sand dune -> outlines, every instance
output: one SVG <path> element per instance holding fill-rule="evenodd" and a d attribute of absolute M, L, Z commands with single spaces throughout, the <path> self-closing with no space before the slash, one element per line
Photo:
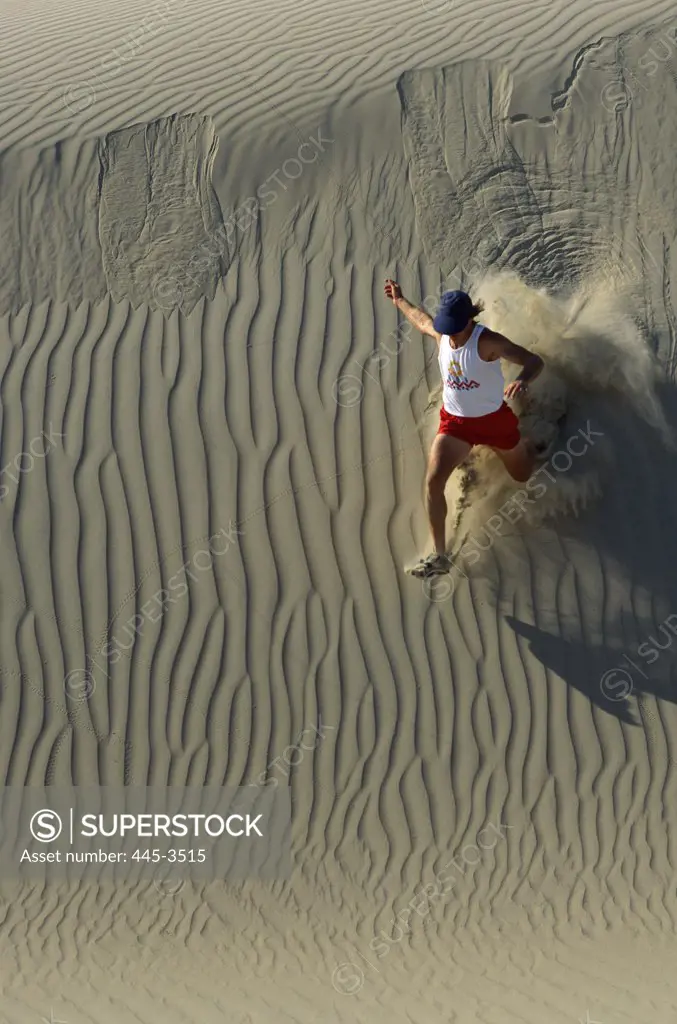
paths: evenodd
<path fill-rule="evenodd" d="M 162 9 L 123 5 L 96 23 L 96 8 L 15 11 L 7 21 L 0 215 L 6 245 L 0 258 L 2 457 L 0 487 L 0 746 L 6 785 L 289 785 L 292 809 L 291 876 L 274 881 L 86 883 L 0 879 L 1 1021 L 105 1024 L 311 1022 L 659 1022 L 674 1021 L 675 831 L 670 805 L 675 785 L 675 447 L 672 139 L 674 22 L 660 24 L 670 5 L 470 7 L 425 1 L 414 18 L 409 8 L 282 6 L 275 11 L 167 3 Z M 402 331 L 381 290 L 386 275 L 427 305 L 459 281 L 486 301 L 486 319 L 547 358 L 548 370 L 522 414 L 526 429 L 552 443 L 544 492 L 518 515 L 504 511 L 516 491 L 491 454 L 480 454 L 450 487 L 455 572 L 431 588 L 410 580 L 402 570 L 428 543 L 420 495 L 438 370 L 432 345 Z M 143 611 L 165 593 L 161 616 Z"/>

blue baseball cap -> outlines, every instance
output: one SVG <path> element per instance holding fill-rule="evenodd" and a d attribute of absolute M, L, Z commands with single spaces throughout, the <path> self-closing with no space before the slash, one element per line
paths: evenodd
<path fill-rule="evenodd" d="M 445 335 L 457 334 L 463 331 L 472 317 L 473 303 L 469 295 L 461 290 L 454 290 L 443 293 L 437 313 L 433 321 L 434 329 L 439 333 Z"/>

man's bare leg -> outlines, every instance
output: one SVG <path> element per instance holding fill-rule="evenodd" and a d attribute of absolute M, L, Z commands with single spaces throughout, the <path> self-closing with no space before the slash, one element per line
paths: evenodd
<path fill-rule="evenodd" d="M 492 448 L 495 454 L 499 457 L 510 474 L 516 481 L 524 482 L 529 479 L 533 471 L 536 460 L 536 454 L 523 438 L 514 448 L 508 450 Z"/>
<path fill-rule="evenodd" d="M 465 460 L 472 446 L 466 442 L 451 436 L 439 434 L 434 439 L 430 452 L 427 471 L 425 500 L 435 553 L 439 555 L 446 555 L 446 542 L 445 529 L 447 510 L 445 495 L 446 484 L 453 470 Z"/>

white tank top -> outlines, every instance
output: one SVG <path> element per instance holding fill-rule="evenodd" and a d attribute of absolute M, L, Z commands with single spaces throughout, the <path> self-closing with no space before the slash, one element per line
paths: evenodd
<path fill-rule="evenodd" d="M 489 414 L 499 409 L 504 401 L 504 380 L 499 359 L 489 362 L 482 359 L 478 351 L 478 340 L 485 326 L 477 324 L 467 342 L 459 348 L 453 349 L 448 335 L 443 335 L 439 347 L 439 365 L 443 383 L 443 406 L 447 413 L 464 417 L 477 417 Z"/>

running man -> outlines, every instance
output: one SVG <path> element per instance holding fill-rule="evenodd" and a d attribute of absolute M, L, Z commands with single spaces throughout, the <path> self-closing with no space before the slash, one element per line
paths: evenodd
<path fill-rule="evenodd" d="M 411 570 L 412 575 L 425 578 L 448 573 L 450 566 L 446 553 L 445 525 L 447 510 L 445 486 L 453 470 L 461 464 L 475 445 L 484 445 L 493 449 L 515 481 L 525 482 L 533 471 L 535 456 L 520 437 L 518 419 L 503 399 L 526 394 L 529 385 L 543 369 L 543 359 L 476 321 L 483 307 L 475 304 L 464 291 L 449 291 L 443 294 L 435 319 L 408 301 L 395 281 L 386 279 L 385 294 L 417 329 L 437 340 L 438 360 L 443 383 L 443 404 L 438 432 L 430 451 L 426 481 L 426 506 L 435 550 Z M 505 387 L 500 358 L 523 367 L 517 379 Z"/>

